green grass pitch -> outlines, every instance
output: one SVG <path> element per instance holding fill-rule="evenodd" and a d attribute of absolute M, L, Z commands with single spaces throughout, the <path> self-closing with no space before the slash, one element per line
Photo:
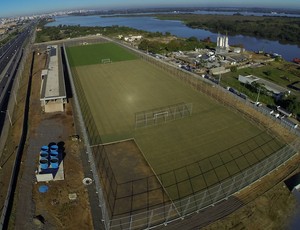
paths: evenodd
<path fill-rule="evenodd" d="M 134 138 L 145 157 L 166 188 L 171 198 L 175 200 L 191 194 L 225 179 L 258 162 L 283 146 L 280 142 L 239 115 L 222 106 L 207 96 L 190 88 L 190 87 L 161 69 L 139 59 L 131 59 L 128 53 L 128 60 L 116 61 L 107 65 L 100 64 L 92 65 L 85 65 L 77 64 L 72 68 L 73 76 L 79 78 L 86 95 L 88 103 L 103 141 L 108 143 L 129 138 Z M 193 109 L 192 116 L 151 127 L 135 129 L 135 113 L 176 104 L 182 102 L 193 103 Z M 73 49 L 78 50 L 77 46 L 67 49 L 70 60 L 76 60 Z M 80 49 L 87 48 L 93 57 L 95 50 L 87 46 Z"/>
<path fill-rule="evenodd" d="M 69 55 L 69 62 L 71 67 L 78 66 L 98 64 L 101 63 L 102 58 L 103 59 L 108 59 L 108 58 L 113 62 L 117 62 L 127 60 L 133 60 L 138 58 L 134 55 L 134 54 L 124 50 L 124 49 L 117 45 L 113 43 L 101 43 L 97 44 L 85 45 L 73 47 L 70 49 L 68 49 Z"/>

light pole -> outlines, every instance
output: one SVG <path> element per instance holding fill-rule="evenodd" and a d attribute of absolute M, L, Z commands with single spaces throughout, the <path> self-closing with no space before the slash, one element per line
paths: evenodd
<path fill-rule="evenodd" d="M 259 87 L 258 93 L 256 101 L 256 105 L 257 104 L 259 99 L 261 87 Z"/>
<path fill-rule="evenodd" d="M 9 121 L 11 126 L 12 126 L 12 122 L 11 117 L 9 111 L 10 110 L 5 110 L 7 111 L 0 111 L 2 113 L 4 113 L 8 115 Z"/>

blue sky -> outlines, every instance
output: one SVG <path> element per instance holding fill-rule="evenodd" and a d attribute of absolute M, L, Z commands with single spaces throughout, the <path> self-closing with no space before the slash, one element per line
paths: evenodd
<path fill-rule="evenodd" d="M 110 0 L 106 1 L 102 0 L 1 0 L 0 5 L 0 17 L 6 17 L 20 15 L 25 15 L 35 13 L 51 12 L 56 10 L 77 9 L 101 9 L 105 10 L 108 9 L 125 8 L 170 6 L 197 6 L 201 7 L 214 6 L 235 6 L 264 7 L 273 8 L 277 7 L 292 8 L 296 8 L 300 9 L 300 0 L 254 0 L 250 1 L 242 0 Z"/>

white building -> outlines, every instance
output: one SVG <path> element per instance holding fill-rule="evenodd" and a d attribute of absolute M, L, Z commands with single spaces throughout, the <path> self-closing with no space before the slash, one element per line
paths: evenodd
<path fill-rule="evenodd" d="M 130 42 L 137 41 L 142 39 L 142 36 L 140 35 L 135 36 L 131 35 L 127 36 L 129 37 L 124 37 L 124 40 Z"/>
<path fill-rule="evenodd" d="M 43 112 L 64 112 L 64 105 L 67 101 L 64 77 L 62 71 L 61 65 L 58 65 L 61 61 L 57 44 L 56 46 L 51 46 L 51 48 L 46 50 L 49 50 L 49 58 L 48 69 L 42 71 L 41 78 L 42 76 L 41 94 L 40 99 Z"/>

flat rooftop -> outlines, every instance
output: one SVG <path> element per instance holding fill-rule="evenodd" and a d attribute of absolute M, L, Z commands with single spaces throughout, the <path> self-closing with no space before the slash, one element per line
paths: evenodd
<path fill-rule="evenodd" d="M 257 82 L 263 84 L 266 89 L 273 92 L 273 93 L 278 94 L 283 93 L 291 91 L 290 90 L 284 87 L 278 85 L 269 81 L 260 78 Z"/>
<path fill-rule="evenodd" d="M 59 65 L 59 50 L 57 45 L 53 45 L 49 51 L 49 57 L 48 72 L 43 81 L 42 85 L 41 96 L 40 100 L 49 100 L 61 98 L 66 98 L 66 94 L 64 78 L 60 73 L 61 73 Z"/>

